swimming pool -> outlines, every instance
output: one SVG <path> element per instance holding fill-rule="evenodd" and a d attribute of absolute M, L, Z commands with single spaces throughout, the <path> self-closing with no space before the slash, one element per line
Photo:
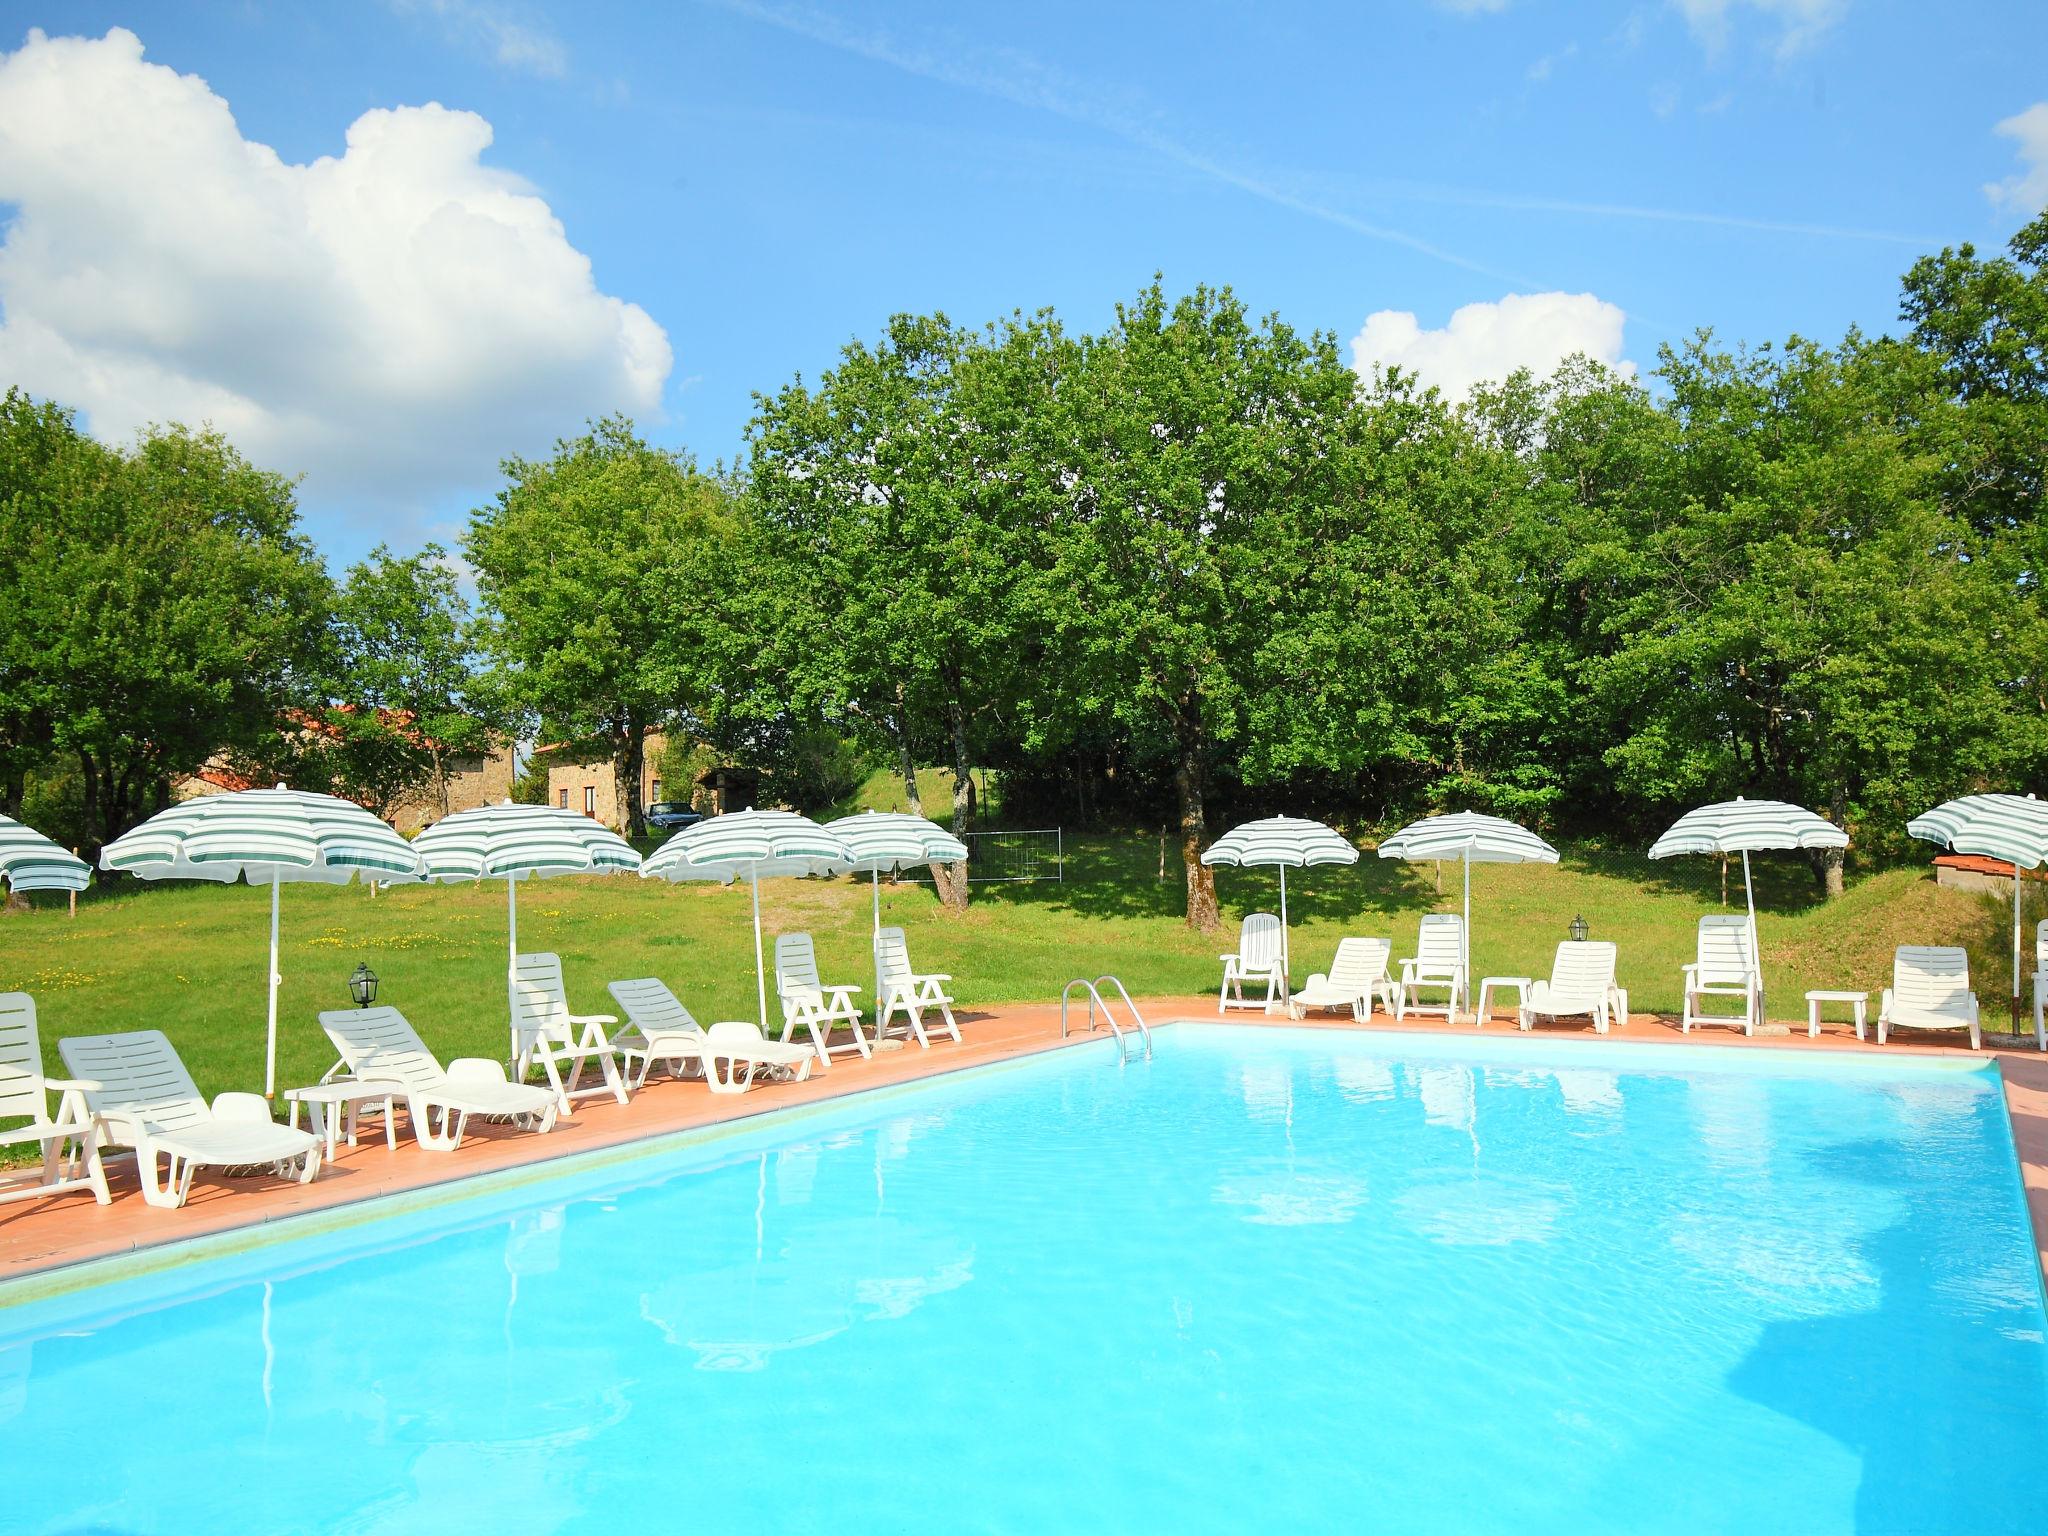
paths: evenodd
<path fill-rule="evenodd" d="M 1936 1531 L 2026 1527 L 2048 1503 L 2048 1360 L 2041 1292 L 1996 1074 L 1933 1060 L 1222 1026 L 1172 1026 L 1147 1064 L 1092 1046 L 852 1099 L 408 1212 L 0 1309 L 0 1528 L 33 1532 L 823 1530 Z"/>

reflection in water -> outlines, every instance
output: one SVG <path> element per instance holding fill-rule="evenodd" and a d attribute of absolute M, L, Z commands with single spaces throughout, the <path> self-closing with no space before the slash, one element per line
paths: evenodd
<path fill-rule="evenodd" d="M 1396 1091 L 1391 1064 L 1383 1059 L 1366 1055 L 1339 1055 L 1334 1061 L 1334 1076 L 1340 1092 L 1347 1101 L 1360 1104 L 1376 1102 L 1393 1097 Z"/>
<path fill-rule="evenodd" d="M 1550 1240 L 1570 1193 L 1567 1186 L 1527 1176 L 1490 1173 L 1482 1177 L 1431 1180 L 1414 1184 L 1393 1202 L 1408 1226 L 1434 1243 L 1452 1246 L 1494 1246 L 1523 1242 L 1541 1243 Z"/>
<path fill-rule="evenodd" d="M 1243 1177 L 1224 1181 L 1217 1186 L 1213 1195 L 1218 1204 L 1248 1208 L 1242 1219 L 1255 1224 L 1284 1226 L 1346 1223 L 1369 1198 L 1364 1181 L 1338 1176 L 1276 1171 L 1268 1177 Z"/>
<path fill-rule="evenodd" d="M 1557 1069 L 1552 1075 L 1560 1088 L 1565 1108 L 1571 1115 L 1612 1122 L 1618 1121 L 1623 1099 L 1618 1075 L 1612 1071 L 1583 1069 Z"/>
<path fill-rule="evenodd" d="M 1467 1132 L 1473 1131 L 1476 1117 L 1474 1073 L 1469 1067 L 1458 1065 L 1421 1065 L 1414 1069 L 1426 1123 Z"/>

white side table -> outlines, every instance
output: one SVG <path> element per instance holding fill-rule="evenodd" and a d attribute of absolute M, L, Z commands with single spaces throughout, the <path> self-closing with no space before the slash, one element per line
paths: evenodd
<path fill-rule="evenodd" d="M 357 1120 L 360 1109 L 373 1106 L 381 1110 L 387 1147 L 395 1151 L 397 1143 L 393 1102 L 404 1091 L 393 1083 L 339 1080 L 287 1091 L 285 1096 L 290 1106 L 290 1126 L 297 1128 L 300 1105 L 308 1109 L 313 1134 L 324 1141 L 326 1157 L 332 1160 L 345 1117 L 347 1145 L 357 1145 Z"/>
<path fill-rule="evenodd" d="M 1823 1004 L 1842 1004 L 1852 1007 L 1855 1033 L 1859 1041 L 1865 1040 L 1866 1026 L 1867 991 L 1816 989 L 1804 993 L 1808 1008 L 1809 1038 L 1817 1038 L 1820 1032 L 1820 1011 Z"/>
<path fill-rule="evenodd" d="M 1510 976 L 1490 976 L 1482 978 L 1478 989 L 1475 1016 L 1475 1028 L 1483 1027 L 1490 1019 L 1491 1007 L 1491 994 L 1496 990 L 1512 990 L 1516 995 L 1518 1012 L 1521 1005 L 1525 1003 L 1528 990 L 1532 984 L 1531 978 Z"/>

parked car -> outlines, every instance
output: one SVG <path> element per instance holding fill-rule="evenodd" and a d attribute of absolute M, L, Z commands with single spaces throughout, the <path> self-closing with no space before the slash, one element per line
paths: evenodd
<path fill-rule="evenodd" d="M 652 804 L 646 809 L 645 820 L 648 825 L 665 830 L 677 830 L 689 827 L 704 818 L 686 802 L 664 800 Z"/>

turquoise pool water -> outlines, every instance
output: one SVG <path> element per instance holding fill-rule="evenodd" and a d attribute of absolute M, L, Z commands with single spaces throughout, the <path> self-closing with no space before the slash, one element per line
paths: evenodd
<path fill-rule="evenodd" d="M 1704 1049 L 1188 1026 L 1164 1030 L 1149 1065 L 1093 1047 L 760 1123 L 742 1134 L 0 1310 L 0 1529 L 35 1532 L 1171 1530 L 1936 1532 L 2033 1529 L 2048 1506 L 2048 1363 L 2042 1302 L 1996 1077 L 1986 1070 Z"/>

